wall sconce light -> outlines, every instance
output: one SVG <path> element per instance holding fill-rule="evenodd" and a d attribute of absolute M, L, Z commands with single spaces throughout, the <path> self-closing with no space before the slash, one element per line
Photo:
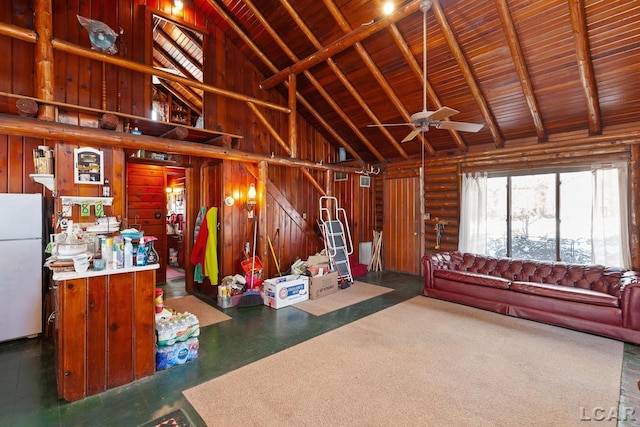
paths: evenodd
<path fill-rule="evenodd" d="M 182 0 L 174 0 L 174 6 L 177 12 L 181 11 L 182 10 L 184 5 Z"/>
<path fill-rule="evenodd" d="M 247 200 L 245 206 L 245 207 L 248 212 L 248 218 L 253 218 L 253 212 L 256 205 L 257 204 L 256 199 L 256 191 L 255 184 L 251 183 L 248 190 L 247 195 Z"/>

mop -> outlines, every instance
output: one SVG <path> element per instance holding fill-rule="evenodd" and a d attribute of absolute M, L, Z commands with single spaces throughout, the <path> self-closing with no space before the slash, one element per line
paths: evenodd
<path fill-rule="evenodd" d="M 253 239 L 252 260 L 250 274 L 250 280 L 247 280 L 247 290 L 241 295 L 237 305 L 237 307 L 246 307 L 262 305 L 264 304 L 262 296 L 259 291 L 254 290 L 254 285 L 256 280 L 255 273 L 256 247 L 257 235 L 257 214 L 254 217 L 254 234 Z"/>

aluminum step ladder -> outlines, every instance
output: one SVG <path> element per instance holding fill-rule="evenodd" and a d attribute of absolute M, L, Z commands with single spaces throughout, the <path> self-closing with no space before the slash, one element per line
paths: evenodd
<path fill-rule="evenodd" d="M 348 287 L 353 281 L 349 260 L 349 255 L 353 254 L 353 245 L 346 215 L 346 211 L 338 206 L 338 202 L 335 197 L 321 196 L 319 204 L 319 227 L 324 238 L 325 249 L 328 255 L 334 270 L 338 272 L 341 288 Z"/>

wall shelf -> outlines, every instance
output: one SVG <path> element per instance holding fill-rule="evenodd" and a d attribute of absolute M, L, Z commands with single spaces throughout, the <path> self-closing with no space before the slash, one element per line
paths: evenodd
<path fill-rule="evenodd" d="M 30 178 L 34 180 L 34 181 L 43 185 L 52 192 L 55 191 L 55 178 L 53 174 L 29 174 Z"/>
<path fill-rule="evenodd" d="M 113 197 L 94 197 L 72 196 L 60 196 L 61 201 L 63 205 L 79 205 L 84 203 L 88 203 L 91 205 L 95 205 L 96 202 L 101 202 L 105 206 L 111 206 L 113 202 Z"/>

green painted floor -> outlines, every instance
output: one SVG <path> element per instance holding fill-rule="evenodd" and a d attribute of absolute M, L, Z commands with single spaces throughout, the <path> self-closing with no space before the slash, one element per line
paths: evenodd
<path fill-rule="evenodd" d="M 57 399 L 54 347 L 51 340 L 43 338 L 25 339 L 0 344 L 0 426 L 139 426 L 181 408 L 195 426 L 204 426 L 203 422 L 182 394 L 184 390 L 353 321 L 421 294 L 422 277 L 386 272 L 358 276 L 357 280 L 393 288 L 395 291 L 317 318 L 292 306 L 276 310 L 263 306 L 222 310 L 231 316 L 231 320 L 201 328 L 199 356 L 197 360 L 159 372 L 148 378 L 72 403 Z M 626 345 L 623 378 L 621 405 L 632 403 L 624 397 L 625 391 L 637 391 L 637 374 L 640 370 L 640 352 L 636 346 Z M 251 391 L 247 390 L 247 396 L 226 396 L 222 389 L 219 396 L 211 396 L 211 404 L 230 404 L 230 410 L 238 410 L 238 406 L 246 403 Z M 182 291 L 170 284 L 164 288 L 168 295 L 177 296 Z"/>

